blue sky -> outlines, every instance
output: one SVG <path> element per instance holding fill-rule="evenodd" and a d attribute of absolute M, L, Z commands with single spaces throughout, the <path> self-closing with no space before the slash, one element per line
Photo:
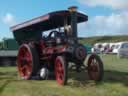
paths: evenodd
<path fill-rule="evenodd" d="M 9 37 L 13 37 L 12 32 L 10 32 L 9 27 L 16 24 L 23 22 L 47 13 L 52 11 L 66 9 L 70 6 L 74 5 L 78 6 L 80 11 L 82 11 L 88 15 L 89 16 L 89 20 L 87 23 L 79 24 L 79 36 L 87 37 L 89 36 L 108 35 L 115 35 L 128 34 L 127 28 L 128 24 L 124 21 L 128 20 L 128 0 L 85 0 L 2 0 L 0 4 L 0 39 L 4 38 L 4 37 L 8 38 Z"/>

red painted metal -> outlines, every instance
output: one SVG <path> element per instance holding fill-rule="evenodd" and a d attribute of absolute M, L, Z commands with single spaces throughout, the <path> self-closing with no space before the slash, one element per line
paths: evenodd
<path fill-rule="evenodd" d="M 63 64 L 61 63 L 63 63 L 60 58 L 57 58 L 55 62 L 55 73 L 56 79 L 58 83 L 58 84 L 63 85 L 64 83 L 64 73 Z"/>
<path fill-rule="evenodd" d="M 43 47 L 45 48 L 39 47 L 43 49 L 43 51 L 42 49 L 43 54 L 47 54 L 51 55 L 52 54 L 65 52 L 66 48 L 66 46 L 62 45 L 59 47 L 60 46 L 56 47 L 57 46 L 53 47 L 54 46 L 50 47 Z"/>
<path fill-rule="evenodd" d="M 91 80 L 98 80 L 99 74 L 99 68 L 98 63 L 99 63 L 95 57 L 95 55 L 91 55 L 88 61 L 88 73 Z"/>
<path fill-rule="evenodd" d="M 29 80 L 32 70 L 32 55 L 29 48 L 26 44 L 25 44 L 21 46 L 19 50 L 17 62 L 18 64 L 17 68 L 18 67 L 19 74 L 22 78 L 27 80 L 28 78 Z"/>

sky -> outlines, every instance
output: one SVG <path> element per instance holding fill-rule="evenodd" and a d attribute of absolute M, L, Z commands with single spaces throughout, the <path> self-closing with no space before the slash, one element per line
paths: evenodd
<path fill-rule="evenodd" d="M 0 39 L 7 38 L 13 38 L 13 35 L 11 31 L 10 30 L 10 26 L 12 26 L 31 19 L 45 14 L 54 11 L 67 9 L 70 6 L 78 6 L 78 10 L 83 12 L 89 16 L 89 20 L 86 22 L 82 23 L 78 25 L 78 33 L 79 37 L 101 36 L 110 35 L 128 35 L 128 0 L 1 0 L 0 7 Z"/>

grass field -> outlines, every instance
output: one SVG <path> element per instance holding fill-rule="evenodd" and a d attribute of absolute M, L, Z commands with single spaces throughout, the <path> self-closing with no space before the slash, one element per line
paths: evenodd
<path fill-rule="evenodd" d="M 56 82 L 55 80 L 39 81 L 27 81 L 19 80 L 17 76 L 17 71 L 15 67 L 0 67 L 0 96 L 128 96 L 128 58 L 124 58 L 120 59 L 113 55 L 102 55 L 101 57 L 104 63 L 105 70 L 104 75 L 104 79 L 101 83 L 97 83 L 93 81 L 88 80 L 87 74 L 86 72 L 74 74 L 75 73 L 70 73 L 69 76 L 70 77 L 67 86 L 59 86 Z"/>

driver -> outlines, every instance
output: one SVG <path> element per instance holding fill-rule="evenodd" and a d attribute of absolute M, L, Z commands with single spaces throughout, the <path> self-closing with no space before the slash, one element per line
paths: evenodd
<path fill-rule="evenodd" d="M 66 26 L 64 30 L 65 30 L 66 35 L 69 37 L 71 37 L 72 33 L 71 26 Z"/>

